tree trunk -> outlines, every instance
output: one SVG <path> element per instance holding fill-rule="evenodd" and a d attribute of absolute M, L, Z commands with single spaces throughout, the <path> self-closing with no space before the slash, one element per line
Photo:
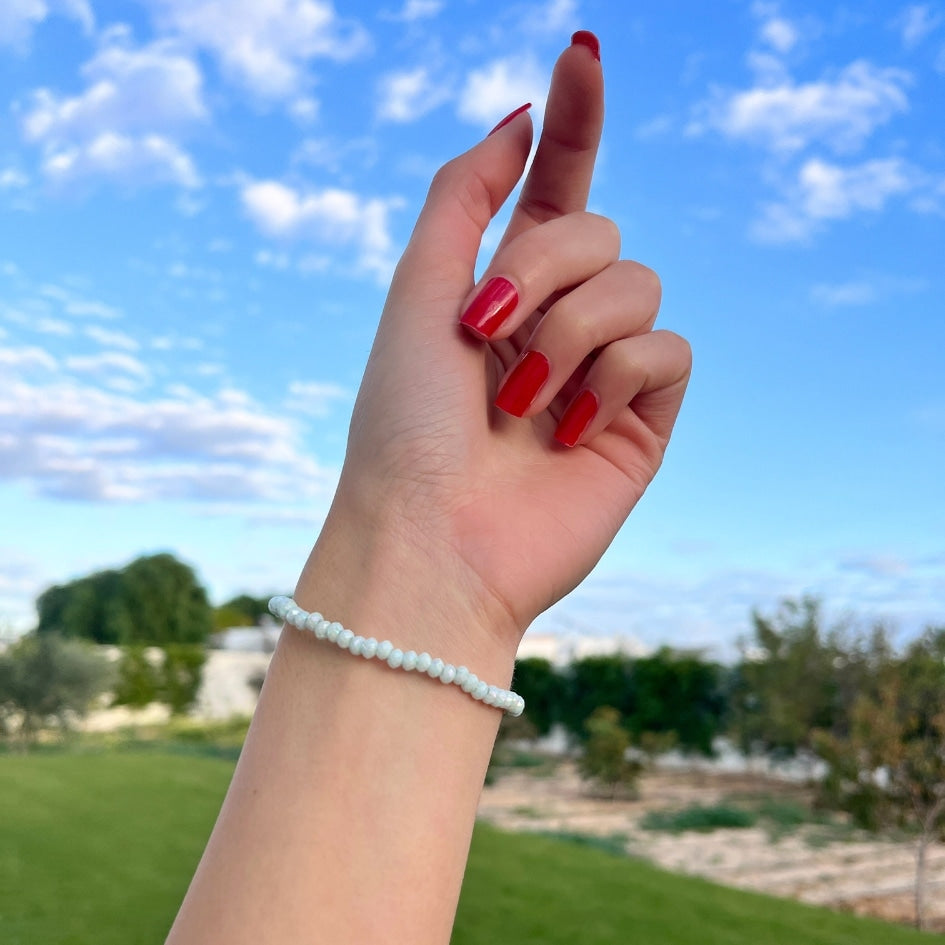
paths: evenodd
<path fill-rule="evenodd" d="M 925 907 L 924 898 L 925 886 L 926 854 L 928 845 L 931 839 L 931 834 L 924 828 L 918 842 L 916 854 L 915 899 L 915 925 L 918 930 L 924 930 L 925 918 Z"/>

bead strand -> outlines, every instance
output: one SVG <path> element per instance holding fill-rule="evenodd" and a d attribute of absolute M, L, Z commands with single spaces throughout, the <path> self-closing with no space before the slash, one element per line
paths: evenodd
<path fill-rule="evenodd" d="M 425 652 L 418 653 L 412 650 L 403 651 L 388 640 L 379 641 L 372 637 L 365 638 L 335 622 L 328 621 L 319 612 L 306 612 L 290 597 L 278 596 L 271 599 L 268 606 L 273 615 L 300 630 L 311 632 L 317 639 L 328 640 L 343 650 L 367 660 L 376 659 L 385 662 L 393 669 L 423 673 L 445 685 L 455 685 L 476 700 L 500 709 L 515 717 L 520 716 L 524 709 L 524 699 L 513 691 L 490 685 L 481 680 L 465 666 L 455 666 Z"/>

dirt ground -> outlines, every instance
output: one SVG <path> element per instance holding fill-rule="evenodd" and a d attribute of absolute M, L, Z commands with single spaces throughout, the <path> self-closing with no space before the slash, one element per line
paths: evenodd
<path fill-rule="evenodd" d="M 642 857 L 668 870 L 701 876 L 716 882 L 906 924 L 913 922 L 915 849 L 913 843 L 879 839 L 850 830 L 832 831 L 816 824 L 805 824 L 779 837 L 763 826 L 676 834 L 642 829 L 638 822 L 650 810 L 683 808 L 694 804 L 713 805 L 738 795 L 804 799 L 802 788 L 753 776 L 656 772 L 643 776 L 636 800 L 593 797 L 570 765 L 560 765 L 550 777 L 518 769 L 507 772 L 482 792 L 479 818 L 508 830 L 567 832 L 611 838 L 632 855 Z M 930 847 L 926 902 L 930 927 L 945 933 L 945 845 Z"/>

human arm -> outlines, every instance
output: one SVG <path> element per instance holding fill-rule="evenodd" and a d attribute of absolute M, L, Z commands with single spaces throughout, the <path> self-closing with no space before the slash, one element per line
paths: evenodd
<path fill-rule="evenodd" d="M 523 173 L 531 142 L 531 120 L 522 115 L 439 171 L 393 282 L 353 415 L 346 460 L 332 509 L 296 588 L 297 602 L 361 633 L 463 664 L 495 686 L 508 686 L 520 637 L 535 616 L 580 582 L 597 561 L 654 474 L 665 449 L 689 372 L 688 347 L 673 335 L 651 331 L 660 299 L 653 273 L 636 264 L 618 262 L 619 240 L 614 226 L 585 210 L 603 114 L 601 64 L 580 42 L 563 53 L 556 68 L 539 149 L 501 247 L 478 285 L 472 275 L 483 231 Z M 477 803 L 501 714 L 450 686 L 358 659 L 287 627 L 281 636 L 226 802 L 168 941 L 172 945 L 213 942 L 442 944 L 449 940 Z M 487 344 L 456 323 L 493 276 L 514 283 L 519 300 Z M 508 375 L 530 350 L 549 360 L 549 378 L 521 418 L 492 406 Z M 572 450 L 553 439 L 574 395 L 591 388 L 601 407 Z"/>

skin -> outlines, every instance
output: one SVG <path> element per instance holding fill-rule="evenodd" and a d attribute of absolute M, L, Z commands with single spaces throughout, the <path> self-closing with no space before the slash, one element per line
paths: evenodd
<path fill-rule="evenodd" d="M 533 618 L 582 581 L 607 547 L 661 464 L 690 372 L 690 348 L 678 335 L 652 329 L 659 305 L 659 279 L 641 264 L 619 260 L 619 235 L 613 223 L 585 211 L 603 119 L 603 82 L 600 64 L 583 44 L 563 52 L 554 72 L 541 143 L 504 238 L 481 281 L 474 285 L 474 264 L 484 230 L 523 173 L 532 138 L 531 118 L 524 113 L 439 170 L 393 281 L 354 411 L 345 465 L 329 516 L 295 589 L 299 604 L 367 635 L 467 666 L 490 684 L 508 687 L 520 638 Z M 444 945 L 449 939 L 480 792 L 501 713 L 432 680 L 355 658 L 288 627 L 280 639 L 244 749 L 216 826 L 167 943 L 338 943 Z M 488 344 L 459 327 L 459 317 L 488 279 L 499 274 L 517 286 L 520 303 Z M 501 382 L 529 349 L 548 356 L 552 375 L 523 418 L 511 417 L 492 406 Z M 555 443 L 553 434 L 569 401 L 583 387 L 598 394 L 601 410 L 572 450 Z"/>

